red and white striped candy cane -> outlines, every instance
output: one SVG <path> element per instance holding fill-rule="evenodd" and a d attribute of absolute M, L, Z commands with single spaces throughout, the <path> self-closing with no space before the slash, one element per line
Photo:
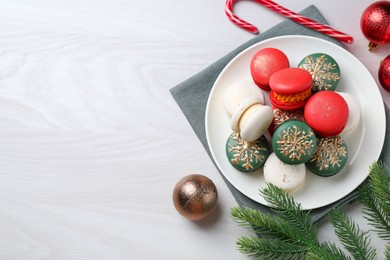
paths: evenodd
<path fill-rule="evenodd" d="M 255 0 L 255 1 L 268 8 L 296 22 L 311 29 L 315 30 L 338 40 L 350 44 L 354 42 L 353 37 L 332 28 L 326 25 L 320 23 L 291 11 L 291 10 L 285 8 L 270 0 Z M 253 33 L 258 33 L 257 28 L 253 25 L 241 19 L 234 14 L 233 9 L 234 4 L 238 0 L 227 0 L 225 7 L 225 12 L 227 16 L 233 23 L 246 30 Z"/>

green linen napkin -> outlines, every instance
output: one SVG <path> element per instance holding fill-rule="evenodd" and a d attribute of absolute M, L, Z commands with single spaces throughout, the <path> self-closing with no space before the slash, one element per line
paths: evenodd
<path fill-rule="evenodd" d="M 207 141 L 205 131 L 205 113 L 207 101 L 212 87 L 215 81 L 225 66 L 238 54 L 250 46 L 263 40 L 273 37 L 284 35 L 305 35 L 312 36 L 328 40 L 341 46 L 343 44 L 334 39 L 302 26 L 289 20 L 283 22 L 264 32 L 238 47 L 203 70 L 180 84 L 170 89 L 172 95 L 182 110 L 212 160 Z M 271 213 L 269 207 L 256 202 L 246 196 L 239 191 L 221 174 L 223 178 L 239 205 L 244 207 L 248 207 L 266 212 Z M 338 207 L 356 200 L 356 190 L 333 204 L 312 210 L 311 213 L 313 224 L 322 218 L 334 207 Z M 301 12 L 301 14 L 312 19 L 324 24 L 328 23 L 315 6 L 311 5 Z M 383 150 L 381 157 L 387 164 L 389 160 L 389 150 L 386 146 Z M 390 115 L 386 107 L 386 118 Z M 385 145 L 388 141 L 386 137 Z"/>

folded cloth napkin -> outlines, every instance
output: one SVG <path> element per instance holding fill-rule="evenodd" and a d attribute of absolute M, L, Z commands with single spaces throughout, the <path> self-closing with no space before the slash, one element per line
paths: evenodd
<path fill-rule="evenodd" d="M 334 39 L 302 26 L 289 20 L 287 20 L 253 38 L 232 51 L 203 70 L 180 84 L 169 90 L 185 115 L 212 160 L 206 138 L 205 129 L 205 113 L 207 102 L 212 86 L 222 70 L 235 56 L 250 46 L 263 40 L 273 37 L 284 35 L 305 35 L 312 36 L 328 40 L 341 46 L 341 43 Z M 243 207 L 248 207 L 259 210 L 266 213 L 271 213 L 269 207 L 256 202 L 244 195 L 228 182 L 225 177 L 221 174 L 223 178 L 239 205 Z M 354 191 L 333 204 L 316 209 L 310 211 L 313 223 L 317 222 L 327 214 L 329 210 L 335 207 L 339 207 L 356 199 L 357 192 Z M 328 23 L 315 6 L 311 5 L 300 13 L 312 19 L 324 24 Z M 390 158 L 389 154 L 389 150 L 386 146 L 382 153 L 381 158 L 387 163 Z M 388 118 L 388 110 L 386 107 L 386 118 Z M 386 137 L 385 144 L 388 142 Z M 385 136 L 389 136 L 387 132 Z"/>

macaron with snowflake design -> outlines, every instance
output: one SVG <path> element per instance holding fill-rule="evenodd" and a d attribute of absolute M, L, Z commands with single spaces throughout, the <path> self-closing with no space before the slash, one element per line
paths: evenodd
<path fill-rule="evenodd" d="M 317 142 L 315 133 L 311 127 L 304 122 L 297 120 L 288 120 L 280 125 L 275 131 L 272 137 L 272 142 L 273 150 L 276 156 L 283 162 L 287 164 L 299 164 L 307 162 L 313 155 L 316 150 Z"/>
<path fill-rule="evenodd" d="M 293 110 L 283 110 L 278 108 L 274 108 L 273 111 L 273 119 L 271 124 L 268 130 L 272 134 L 273 134 L 276 128 L 281 124 L 286 121 L 294 119 L 296 120 L 305 121 L 304 116 L 304 111 L 303 109 Z"/>
<path fill-rule="evenodd" d="M 330 137 L 322 137 L 318 138 L 316 151 L 312 158 L 305 165 L 314 173 L 320 176 L 326 177 L 335 175 L 341 171 L 345 166 L 347 162 L 348 158 L 348 151 L 347 146 L 344 140 L 339 136 L 334 136 Z"/>
<path fill-rule="evenodd" d="M 334 58 L 327 54 L 323 53 L 315 53 L 305 56 L 297 66 L 308 71 L 312 77 L 313 81 L 312 91 L 316 92 L 324 90 L 335 90 L 340 80 L 340 68 L 338 64 Z"/>
<path fill-rule="evenodd" d="M 252 172 L 258 169 L 263 165 L 270 153 L 270 150 L 268 142 L 264 136 L 262 136 L 253 142 L 247 142 L 242 139 L 238 133 L 234 132 L 228 137 L 226 144 L 226 155 L 229 162 L 233 167 L 240 171 L 245 172 Z"/>

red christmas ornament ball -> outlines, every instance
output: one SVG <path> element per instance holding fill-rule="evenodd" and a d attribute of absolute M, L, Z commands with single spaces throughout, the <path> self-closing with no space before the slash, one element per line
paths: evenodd
<path fill-rule="evenodd" d="M 390 43 L 390 1 L 377 1 L 367 7 L 363 13 L 361 17 L 360 25 L 363 35 L 370 41 L 369 46 L 369 50 L 372 51 L 378 45 L 382 45 Z"/>
<path fill-rule="evenodd" d="M 382 60 L 379 67 L 378 74 L 379 81 L 381 85 L 386 91 L 390 92 L 390 55 L 389 55 L 384 59 Z"/>

